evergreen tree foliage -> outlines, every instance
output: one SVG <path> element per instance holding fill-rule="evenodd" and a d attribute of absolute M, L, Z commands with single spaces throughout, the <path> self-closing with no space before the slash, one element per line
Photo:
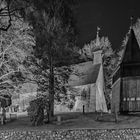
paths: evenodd
<path fill-rule="evenodd" d="M 77 33 L 75 25 L 75 21 L 73 15 L 72 7 L 75 2 L 71 0 L 46 0 L 48 1 L 41 0 L 37 0 L 33 1 L 29 1 L 31 2 L 31 6 L 25 10 L 25 19 L 33 26 L 33 30 L 35 37 L 36 42 L 36 46 L 34 47 L 34 51 L 33 56 L 29 57 L 25 63 L 29 68 L 33 76 L 29 78 L 38 84 L 38 92 L 42 92 L 50 95 L 46 97 L 50 98 L 49 99 L 49 121 L 53 115 L 54 105 L 54 99 L 56 98 L 60 100 L 61 102 L 61 98 L 65 96 L 67 91 L 67 87 L 66 87 L 69 76 L 71 72 L 70 64 L 75 63 L 75 61 L 78 56 L 77 52 L 75 52 L 76 42 L 77 37 L 76 35 Z"/>
<path fill-rule="evenodd" d="M 28 114 L 30 118 L 30 120 L 33 126 L 35 126 L 42 125 L 43 123 L 44 117 L 45 119 L 44 111 L 48 112 L 48 108 L 49 110 L 48 106 L 48 102 L 46 97 L 40 96 L 30 102 L 30 106 L 28 108 Z"/>

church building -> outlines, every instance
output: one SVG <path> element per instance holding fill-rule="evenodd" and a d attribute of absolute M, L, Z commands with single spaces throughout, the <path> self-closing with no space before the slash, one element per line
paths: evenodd
<path fill-rule="evenodd" d="M 140 111 L 140 47 L 136 38 L 133 28 L 131 27 L 128 40 L 124 50 L 124 52 L 120 63 L 116 70 L 114 71 L 112 81 L 112 103 L 111 108 L 112 112 L 116 111 L 121 113 L 122 112 L 128 112 L 126 113 L 132 112 L 136 112 Z"/>
<path fill-rule="evenodd" d="M 72 66 L 77 74 L 74 74 L 70 75 L 69 84 L 74 90 L 69 92 L 76 95 L 76 101 L 74 106 L 72 110 L 70 111 L 77 112 L 82 112 L 83 110 L 83 105 L 84 107 L 84 111 L 87 112 L 94 112 L 98 111 L 107 112 L 107 107 L 105 98 L 104 93 L 105 93 L 104 82 L 104 76 L 102 60 L 102 49 L 100 49 L 100 42 L 99 33 L 97 30 L 96 43 L 96 47 L 99 49 L 96 49 L 93 53 L 93 61 L 89 61 L 78 64 Z M 60 110 L 64 111 L 63 109 Z"/>

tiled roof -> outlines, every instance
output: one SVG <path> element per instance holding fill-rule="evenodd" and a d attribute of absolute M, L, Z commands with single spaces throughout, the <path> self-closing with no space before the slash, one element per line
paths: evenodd
<path fill-rule="evenodd" d="M 75 74 L 73 74 L 70 76 L 69 83 L 70 86 L 78 86 L 85 85 L 89 84 L 96 83 L 96 82 L 98 75 L 100 67 L 101 64 L 99 64 L 93 65 L 93 62 L 91 61 L 87 62 L 86 62 L 78 64 L 73 66 L 74 68 Z"/>
<path fill-rule="evenodd" d="M 128 41 L 126 45 L 122 59 L 122 63 L 127 63 L 134 62 L 132 63 L 136 62 L 140 62 L 140 51 L 139 44 L 138 43 L 133 29 L 131 29 L 130 35 Z"/>

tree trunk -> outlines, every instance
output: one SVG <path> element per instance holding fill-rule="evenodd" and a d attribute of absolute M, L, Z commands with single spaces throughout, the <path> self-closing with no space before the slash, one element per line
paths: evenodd
<path fill-rule="evenodd" d="M 2 109 L 2 119 L 1 123 L 2 125 L 5 124 L 6 118 L 6 111 L 4 107 Z"/>
<path fill-rule="evenodd" d="M 51 47 L 52 47 L 50 44 L 50 50 L 49 53 L 50 51 L 49 56 L 49 67 L 50 71 L 49 80 L 49 116 L 48 121 L 51 122 L 53 118 L 54 114 L 54 93 L 55 95 L 54 88 L 54 74 L 53 61 L 52 56 L 53 58 L 52 54 L 53 56 L 52 52 L 52 48 Z"/>
<path fill-rule="evenodd" d="M 49 98 L 50 102 L 49 100 L 49 115 L 48 122 L 52 122 L 53 121 L 54 111 L 54 95 L 50 93 Z"/>
<path fill-rule="evenodd" d="M 49 120 L 51 123 L 52 120 L 53 115 L 54 117 L 54 80 L 53 67 L 52 67 L 50 72 L 49 85 Z"/>

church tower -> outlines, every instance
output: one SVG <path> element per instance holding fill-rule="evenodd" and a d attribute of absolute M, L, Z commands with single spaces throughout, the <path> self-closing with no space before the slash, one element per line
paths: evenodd
<path fill-rule="evenodd" d="M 93 53 L 93 64 L 101 64 L 102 62 L 102 50 L 100 46 L 100 40 L 99 33 L 100 29 L 101 28 L 97 27 L 96 39 L 94 52 Z"/>

